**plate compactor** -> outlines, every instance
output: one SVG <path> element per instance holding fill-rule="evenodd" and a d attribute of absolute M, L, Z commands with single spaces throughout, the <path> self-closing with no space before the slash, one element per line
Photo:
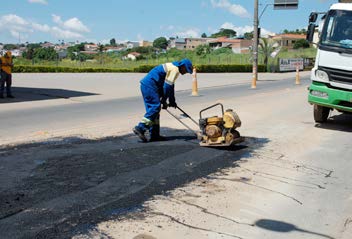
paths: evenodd
<path fill-rule="evenodd" d="M 180 108 L 177 105 L 177 107 L 183 114 L 185 116 L 192 120 L 199 128 L 199 131 L 195 131 L 193 130 L 176 116 L 168 110 L 166 111 L 175 118 L 182 124 L 194 133 L 200 141 L 200 146 L 213 147 L 230 146 L 244 141 L 244 139 L 236 129 L 241 126 L 241 121 L 238 115 L 231 109 L 227 109 L 224 113 L 224 108 L 221 103 L 217 103 L 206 108 L 200 111 L 199 116 L 199 124 Z M 221 109 L 222 116 L 213 116 L 205 118 L 203 116 L 204 112 L 219 105 Z"/>

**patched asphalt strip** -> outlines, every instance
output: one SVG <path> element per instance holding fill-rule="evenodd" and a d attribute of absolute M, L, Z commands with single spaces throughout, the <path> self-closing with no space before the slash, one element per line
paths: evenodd
<path fill-rule="evenodd" d="M 236 161 L 247 156 L 255 148 L 249 147 L 239 147 L 232 150 L 221 150 L 209 148 L 202 148 L 196 145 L 193 150 L 167 158 L 159 163 L 112 177 L 98 185 L 83 191 L 67 194 L 57 198 L 37 204 L 18 213 L 0 221 L 0 229 L 4 238 L 42 238 L 48 236 L 57 236 L 63 233 L 71 233 L 74 226 L 85 222 L 95 223 L 104 218 L 100 218 L 102 213 L 108 210 L 120 207 L 133 206 L 144 201 L 149 197 L 163 192 L 169 190 L 198 178 L 203 177 L 222 168 L 231 166 Z M 261 142 L 257 142 L 252 146 L 260 147 Z M 161 147 L 161 145 L 155 144 L 155 147 Z M 185 142 L 186 145 L 190 144 Z"/>

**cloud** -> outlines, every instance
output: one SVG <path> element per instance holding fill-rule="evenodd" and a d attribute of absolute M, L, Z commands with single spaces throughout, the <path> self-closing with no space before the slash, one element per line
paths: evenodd
<path fill-rule="evenodd" d="M 36 3 L 46 5 L 49 3 L 45 0 L 28 0 L 29 3 Z"/>
<path fill-rule="evenodd" d="M 51 28 L 47 25 L 46 24 L 42 25 L 37 23 L 32 23 L 32 25 L 33 29 L 38 31 L 45 32 L 50 32 Z"/>
<path fill-rule="evenodd" d="M 162 30 L 166 30 L 171 31 L 175 29 L 175 26 L 173 25 L 169 25 L 167 26 L 160 26 L 161 31 Z"/>
<path fill-rule="evenodd" d="M 90 32 L 90 29 L 86 26 L 77 18 L 76 17 L 68 19 L 69 20 L 63 21 L 62 21 L 61 17 L 57 15 L 53 14 L 52 17 L 53 22 L 58 24 L 61 27 L 67 30 L 70 30 L 80 32 Z"/>
<path fill-rule="evenodd" d="M 84 37 L 84 36 L 79 33 L 70 31 L 69 30 L 65 30 L 55 26 L 56 27 L 52 27 L 51 30 L 52 35 L 56 37 L 56 38 L 71 39 L 80 39 Z"/>
<path fill-rule="evenodd" d="M 164 25 L 160 26 L 160 31 L 161 29 L 163 33 L 164 32 L 166 39 L 168 35 L 173 37 L 177 36 L 182 38 L 191 37 L 199 37 L 200 35 L 200 30 L 196 28 L 188 27 L 189 28 L 184 27 L 180 27 L 172 25 Z"/>
<path fill-rule="evenodd" d="M 242 36 L 247 32 L 252 32 L 253 30 L 253 26 L 235 26 L 234 24 L 227 22 L 223 24 L 222 24 L 220 28 L 231 29 L 237 32 L 237 36 Z M 261 37 L 267 37 L 269 35 L 273 35 L 276 34 L 266 29 L 262 28 L 261 29 Z"/>
<path fill-rule="evenodd" d="M 187 29 L 182 31 L 176 32 L 172 35 L 177 36 L 182 38 L 191 37 L 195 37 L 195 38 L 200 36 L 199 29 L 194 29 L 190 28 L 192 29 Z"/>
<path fill-rule="evenodd" d="M 251 15 L 249 13 L 243 6 L 235 4 L 231 4 L 228 0 L 211 0 L 211 3 L 214 8 L 222 8 L 228 11 L 234 15 L 244 18 L 249 18 Z"/>
<path fill-rule="evenodd" d="M 61 25 L 63 24 L 63 21 L 62 21 L 60 16 L 53 14 L 52 15 L 52 19 L 54 23 Z"/>
<path fill-rule="evenodd" d="M 9 15 L 5 15 L 0 18 L 0 31 L 9 31 L 13 36 L 16 31 L 16 33 L 25 32 L 29 32 L 33 31 L 29 28 L 30 24 L 29 22 L 22 18 L 16 15 L 12 14 L 7 14 Z"/>
<path fill-rule="evenodd" d="M 138 41 L 141 41 L 145 39 L 143 37 L 142 34 L 139 33 L 138 35 L 137 33 L 137 37 Z"/>
<path fill-rule="evenodd" d="M 31 36 L 29 35 L 39 32 L 46 33 L 56 38 L 65 39 L 73 39 L 75 40 L 80 39 L 84 39 L 83 33 L 89 32 L 89 29 L 80 21 L 75 17 L 70 19 L 66 21 L 62 21 L 60 16 L 53 15 L 53 22 L 57 25 L 51 26 L 46 24 L 42 24 L 29 20 L 27 20 L 17 15 L 13 14 L 6 15 L 0 16 L 0 34 L 8 34 L 17 40 L 20 36 L 22 40 L 27 39 Z"/>

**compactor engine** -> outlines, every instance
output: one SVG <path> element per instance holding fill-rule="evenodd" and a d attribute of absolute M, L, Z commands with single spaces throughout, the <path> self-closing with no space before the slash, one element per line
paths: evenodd
<path fill-rule="evenodd" d="M 229 146 L 243 141 L 243 139 L 240 135 L 240 133 L 235 129 L 241 126 L 241 121 L 239 117 L 236 112 L 231 109 L 229 109 L 224 112 L 223 105 L 219 103 L 214 105 L 213 105 L 200 111 L 200 117 L 199 122 L 200 132 L 198 136 L 201 146 Z M 202 117 L 202 113 L 207 110 L 216 106 L 220 106 L 222 111 L 222 116 L 215 116 L 204 118 Z"/>

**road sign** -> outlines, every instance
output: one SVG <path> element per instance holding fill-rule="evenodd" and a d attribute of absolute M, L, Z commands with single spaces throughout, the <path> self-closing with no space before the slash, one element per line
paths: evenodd
<path fill-rule="evenodd" d="M 279 61 L 279 70 L 280 72 L 291 71 L 295 71 L 298 65 L 299 70 L 303 70 L 304 66 L 304 62 L 303 58 L 280 58 Z"/>
<path fill-rule="evenodd" d="M 278 10 L 293 9 L 297 9 L 298 7 L 298 0 L 274 0 L 274 10 Z"/>

